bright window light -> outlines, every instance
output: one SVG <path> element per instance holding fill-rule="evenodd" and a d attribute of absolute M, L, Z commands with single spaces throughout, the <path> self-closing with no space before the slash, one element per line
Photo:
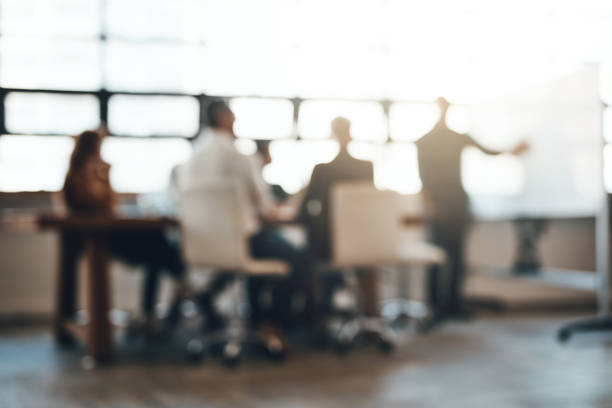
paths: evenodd
<path fill-rule="evenodd" d="M 15 35 L 80 38 L 87 37 L 96 37 L 100 32 L 100 5 L 99 0 L 1 0 L 0 5 L 1 9 L 0 18 L 0 25 L 3 35 Z"/>
<path fill-rule="evenodd" d="M 398 141 L 415 141 L 431 130 L 440 117 L 440 111 L 436 104 L 400 103 L 395 103 L 390 106 L 389 117 L 390 130 L 392 139 Z"/>
<path fill-rule="evenodd" d="M 99 104 L 97 98 L 92 95 L 63 95 L 55 94 L 10 92 L 5 99 L 6 128 L 13 133 L 28 133 L 43 134 L 48 133 L 77 134 L 84 130 L 97 128 L 99 121 Z"/>
<path fill-rule="evenodd" d="M 452 130 L 459 133 L 468 133 L 470 129 L 469 114 L 468 110 L 465 106 L 457 105 L 451 105 L 447 112 L 446 121 L 446 125 Z"/>
<path fill-rule="evenodd" d="M 347 118 L 351 121 L 351 130 L 353 138 L 358 141 L 382 142 L 386 140 L 387 134 L 386 122 L 382 106 L 374 102 L 315 101 L 306 101 L 301 104 L 298 122 L 298 131 L 300 136 L 305 139 L 321 139 L 328 138 L 331 133 L 330 126 L 333 119 L 338 116 L 343 116 Z"/>
<path fill-rule="evenodd" d="M 606 108 L 603 112 L 603 130 L 604 138 L 607 143 L 612 143 L 612 108 Z"/>
<path fill-rule="evenodd" d="M 205 70 L 204 57 L 204 48 L 199 46 L 170 44 L 163 43 L 147 44 L 109 41 L 106 46 L 106 84 L 109 89 L 119 91 L 146 91 L 200 93 L 202 89 L 202 83 L 207 74 Z"/>
<path fill-rule="evenodd" d="M 149 96 L 115 95 L 109 101 L 109 128 L 112 134 L 138 136 L 180 136 L 187 137 L 196 135 L 199 125 L 199 104 L 195 98 L 187 96 Z"/>
<path fill-rule="evenodd" d="M 414 194 L 421 191 L 422 185 L 419 174 L 416 147 L 413 143 L 389 143 L 380 145 L 360 142 L 352 142 L 349 146 L 349 153 L 356 158 L 371 161 L 374 165 L 374 179 L 376 186 L 380 189 L 386 189 L 395 191 L 404 194 Z"/>
<path fill-rule="evenodd" d="M 336 155 L 338 151 L 338 147 L 336 142 L 331 140 L 309 141 L 279 140 L 271 143 L 270 147 L 270 151 L 272 162 L 264 168 L 264 177 L 268 183 L 281 185 L 288 193 L 295 193 L 308 184 L 313 169 L 316 164 L 331 161 Z"/>
<path fill-rule="evenodd" d="M 168 39 L 192 42 L 198 42 L 203 38 L 206 27 L 201 21 L 206 14 L 206 2 L 199 0 L 175 0 L 171 1 L 161 0 L 106 0 L 106 23 L 108 35 L 112 37 L 148 40 L 164 40 Z"/>
<path fill-rule="evenodd" d="M 206 47 L 206 52 L 208 64 L 206 74 L 199 74 L 205 90 L 209 95 L 242 96 L 269 96 L 292 97 L 296 95 L 297 80 L 295 76 L 296 67 L 293 52 L 288 46 L 267 43 L 263 42 L 254 44 L 244 41 L 237 43 L 211 43 Z M 224 30 L 223 34 L 233 30 Z"/>
<path fill-rule="evenodd" d="M 26 39 L 6 36 L 0 40 L 0 85 L 4 87 L 35 89 L 95 90 L 101 87 L 101 72 L 100 43 L 96 41 L 54 41 L 35 39 Z"/>
<path fill-rule="evenodd" d="M 72 137 L 44 136 L 2 135 L 0 139 L 0 191 L 12 192 L 23 191 L 58 191 L 62 189 L 69 163 L 69 159 L 75 142 Z"/>
<path fill-rule="evenodd" d="M 289 100 L 275 99 L 241 98 L 235 98 L 230 101 L 230 105 L 236 116 L 235 131 L 238 137 L 254 139 L 264 139 L 268 140 L 273 139 L 287 138 L 293 135 L 293 105 Z"/>
<path fill-rule="evenodd" d="M 171 172 L 174 167 L 183 163 L 190 157 L 192 150 L 188 141 L 180 139 L 124 139 L 116 137 L 109 137 L 104 140 L 102 148 L 102 157 L 111 164 L 111 184 L 116 191 L 123 192 L 157 192 L 164 191 L 169 185 Z"/>

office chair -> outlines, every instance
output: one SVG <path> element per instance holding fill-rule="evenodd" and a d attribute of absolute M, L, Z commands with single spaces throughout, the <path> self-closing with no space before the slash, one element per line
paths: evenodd
<path fill-rule="evenodd" d="M 332 262 L 333 266 L 354 277 L 358 282 L 360 268 L 411 265 L 417 263 L 427 263 L 434 260 L 443 264 L 445 257 L 441 249 L 421 243 L 402 242 L 400 233 L 402 220 L 401 207 L 398 194 L 390 191 L 380 191 L 368 183 L 342 183 L 333 187 L 331 204 L 332 240 Z M 344 322 L 336 334 L 335 339 L 340 349 L 352 346 L 358 337 L 366 333 L 374 334 L 379 340 L 379 346 L 382 351 L 390 351 L 395 345 L 394 333 L 382 317 L 366 317 L 363 313 L 363 304 L 358 289 L 355 296 L 358 310 L 356 316 Z"/>
<path fill-rule="evenodd" d="M 248 234 L 245 221 L 245 198 L 239 186 L 231 182 L 221 180 L 217 183 L 200 185 L 196 188 L 179 190 L 179 212 L 185 261 L 190 269 L 202 268 L 235 272 L 239 284 L 234 286 L 232 292 L 233 312 L 227 328 L 208 334 L 193 337 L 187 341 L 187 353 L 193 359 L 200 359 L 211 346 L 222 345 L 224 362 L 235 365 L 240 359 L 245 344 L 264 346 L 271 355 L 277 355 L 283 352 L 282 345 L 267 343 L 265 339 L 246 327 L 246 322 L 240 311 L 240 303 L 244 296 L 247 278 L 253 276 L 282 277 L 288 273 L 289 267 L 286 263 L 275 260 L 255 260 L 250 257 L 247 242 Z"/>
<path fill-rule="evenodd" d="M 425 221 L 426 211 L 422 195 L 397 195 L 398 205 L 398 211 L 401 219 L 398 233 L 400 260 L 398 278 L 398 297 L 384 301 L 381 313 L 389 323 L 395 327 L 402 327 L 413 321 L 424 323 L 427 318 L 431 317 L 431 312 L 426 304 L 422 301 L 410 300 L 410 279 L 415 268 L 424 268 L 426 273 L 445 273 L 446 262 L 446 255 L 443 249 L 427 242 L 427 234 Z M 428 266 L 440 266 L 440 271 L 427 271 Z M 441 293 L 437 296 L 444 297 Z"/>

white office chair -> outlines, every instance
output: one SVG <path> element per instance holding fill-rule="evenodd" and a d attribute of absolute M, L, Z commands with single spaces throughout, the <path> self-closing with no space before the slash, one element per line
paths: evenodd
<path fill-rule="evenodd" d="M 204 184 L 195 188 L 179 190 L 179 212 L 182 233 L 184 257 L 189 268 L 211 268 L 235 272 L 240 283 L 233 292 L 233 315 L 226 330 L 192 339 L 188 343 L 188 352 L 193 356 L 201 356 L 209 346 L 223 344 L 223 355 L 226 362 L 233 363 L 238 361 L 245 343 L 263 344 L 271 354 L 282 352 L 280 344 L 267 344 L 265 340 L 246 328 L 245 322 L 239 311 L 239 305 L 241 300 L 240 291 L 246 288 L 246 279 L 250 276 L 275 276 L 282 277 L 288 273 L 289 267 L 286 263 L 275 260 L 256 260 L 251 258 L 247 244 L 248 234 L 245 215 L 244 196 L 239 186 L 231 182 L 220 181 L 213 184 Z"/>
<path fill-rule="evenodd" d="M 444 263 L 445 259 L 444 252 L 440 249 L 422 242 L 402 242 L 402 219 L 404 215 L 399 195 L 390 191 L 379 191 L 370 184 L 358 183 L 340 183 L 332 189 L 331 213 L 332 231 L 332 258 L 334 266 L 344 271 L 352 273 L 358 282 L 358 269 L 365 267 L 398 266 L 417 264 Z M 382 349 L 386 351 L 392 347 L 393 335 L 381 317 L 369 318 L 364 316 L 360 306 L 358 316 L 345 323 L 338 332 L 337 341 L 347 346 L 351 345 L 360 334 L 367 332 L 376 334 L 379 338 Z M 357 289 L 356 293 L 358 305 L 363 306 Z"/>

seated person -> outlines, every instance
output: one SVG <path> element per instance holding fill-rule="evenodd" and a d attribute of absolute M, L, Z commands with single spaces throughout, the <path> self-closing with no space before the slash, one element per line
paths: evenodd
<path fill-rule="evenodd" d="M 270 140 L 256 140 L 256 152 L 250 156 L 254 169 L 255 175 L 259 183 L 261 183 L 261 189 L 275 202 L 279 204 L 287 202 L 290 196 L 281 186 L 277 184 L 270 185 L 263 179 L 263 171 L 264 167 L 272 162 L 272 158 L 270 152 Z"/>
<path fill-rule="evenodd" d="M 350 130 L 351 124 L 349 120 L 343 117 L 336 117 L 331 124 L 331 134 L 338 141 L 340 150 L 338 154 L 331 162 L 319 164 L 314 168 L 300 208 L 298 214 L 298 220 L 306 225 L 310 252 L 315 259 L 326 262 L 330 260 L 332 254 L 330 224 L 330 197 L 332 187 L 339 182 L 356 181 L 365 181 L 373 184 L 373 166 L 371 162 L 359 160 L 351 156 L 348 151 L 348 145 L 352 139 Z M 364 293 L 369 313 L 374 314 L 375 301 L 373 273 L 369 272 L 364 275 L 362 286 L 369 293 Z M 338 278 L 334 282 L 329 281 L 323 298 L 329 303 L 333 286 L 341 285 L 342 280 Z"/>
<path fill-rule="evenodd" d="M 78 135 L 71 158 L 63 189 L 66 204 L 70 212 L 89 215 L 113 214 L 117 196 L 111 187 L 109 177 L 110 165 L 101 159 L 100 150 L 103 137 L 102 132 L 86 131 Z M 184 266 L 178 249 L 169 242 L 161 229 L 150 231 L 124 231 L 111 233 L 110 242 L 110 251 L 112 255 L 130 264 L 143 265 L 146 269 L 142 298 L 142 311 L 145 317 L 149 322 L 154 316 L 154 312 L 161 269 L 165 270 L 175 279 L 182 280 L 184 273 Z"/>
<path fill-rule="evenodd" d="M 207 109 L 208 126 L 196 142 L 193 156 L 182 168 L 179 183 L 183 189 L 198 185 L 208 180 L 230 179 L 239 182 L 246 194 L 247 228 L 251 234 L 249 239 L 251 255 L 255 258 L 273 258 L 285 261 L 291 265 L 290 277 L 275 285 L 272 296 L 272 306 L 268 311 L 260 301 L 263 288 L 270 283 L 264 278 L 250 278 L 248 286 L 252 323 L 260 328 L 267 338 L 275 337 L 280 342 L 280 338 L 276 330 L 276 325 L 288 326 L 293 323 L 291 301 L 294 293 L 302 287 L 309 270 L 309 261 L 303 252 L 295 247 L 280 234 L 273 226 L 279 219 L 276 207 L 272 200 L 266 197 L 249 157 L 241 154 L 234 145 L 235 137 L 233 127 L 235 117 L 229 106 L 223 100 L 217 100 L 210 103 Z"/>

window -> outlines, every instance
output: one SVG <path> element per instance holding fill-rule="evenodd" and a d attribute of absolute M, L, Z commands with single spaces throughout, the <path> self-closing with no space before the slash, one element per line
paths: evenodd
<path fill-rule="evenodd" d="M 8 37 L 3 36 L 0 40 L 0 86 L 31 89 L 98 90 L 101 86 L 101 69 L 100 46 L 98 42 L 90 40 L 57 41 Z"/>
<path fill-rule="evenodd" d="M 0 25 L 3 35 L 40 36 L 94 38 L 100 33 L 100 4 L 98 0 L 3 0 L 0 5 L 2 9 L 0 15 Z"/>
<path fill-rule="evenodd" d="M 332 101 L 306 101 L 301 104 L 298 122 L 298 127 L 299 135 L 305 139 L 322 139 L 330 137 L 330 125 L 332 120 L 338 116 L 344 116 L 351 120 L 351 130 L 353 138 L 358 141 L 383 142 L 387 139 L 387 135 L 386 122 L 382 105 L 375 102 L 354 102 Z"/>
<path fill-rule="evenodd" d="M 277 139 L 290 137 L 293 133 L 293 105 L 289 100 L 273 99 L 243 98 L 235 98 L 231 100 L 230 105 L 236 116 L 235 131 L 238 137 L 254 139 Z"/>
<path fill-rule="evenodd" d="M 199 46 L 176 44 L 155 43 L 149 44 L 113 41 L 109 41 L 105 46 L 106 58 L 106 84 L 108 89 L 116 91 L 169 92 L 200 93 L 202 89 L 203 78 L 207 75 L 205 70 L 203 48 Z"/>
<path fill-rule="evenodd" d="M 136 136 L 182 136 L 187 137 L 194 136 L 198 131 L 199 105 L 197 99 L 187 96 L 149 96 L 115 95 L 109 101 L 109 130 L 114 134 Z"/>
<path fill-rule="evenodd" d="M 114 189 L 120 192 L 158 192 L 168 188 L 171 172 L 174 167 L 183 163 L 188 159 L 191 153 L 191 147 L 188 141 L 179 139 L 164 139 L 152 140 L 124 139 L 117 137 L 110 137 L 105 139 L 102 148 L 102 157 L 111 164 L 111 183 Z"/>
<path fill-rule="evenodd" d="M 296 193 L 308 183 L 313 169 L 316 164 L 330 161 L 334 158 L 338 151 L 337 142 L 330 140 L 304 141 L 296 141 L 292 140 L 282 141 L 271 142 L 270 151 L 272 162 L 264 168 L 264 177 L 266 181 L 272 184 L 280 184 L 288 193 Z"/>
<path fill-rule="evenodd" d="M 200 42 L 203 38 L 206 27 L 201 21 L 206 12 L 205 8 L 206 2 L 201 0 L 106 0 L 106 10 L 107 32 L 110 37 L 125 38 L 150 41 L 163 40 L 178 40 L 188 42 Z"/>
<path fill-rule="evenodd" d="M 56 191 L 62 188 L 74 142 L 71 137 L 44 136 L 7 135 L 1 135 L 0 140 L 0 191 Z"/>
<path fill-rule="evenodd" d="M 437 121 L 439 120 L 440 114 L 439 108 L 434 104 L 421 104 L 395 103 L 391 105 L 389 116 L 389 123 L 391 136 L 393 140 L 400 141 L 415 141 L 430 131 Z"/>
<path fill-rule="evenodd" d="M 25 133 L 42 134 L 49 133 L 75 135 L 83 130 L 96 128 L 99 123 L 99 106 L 98 101 L 93 95 L 66 95 L 56 94 L 11 92 L 5 97 L 6 120 L 6 128 L 13 133 Z"/>

